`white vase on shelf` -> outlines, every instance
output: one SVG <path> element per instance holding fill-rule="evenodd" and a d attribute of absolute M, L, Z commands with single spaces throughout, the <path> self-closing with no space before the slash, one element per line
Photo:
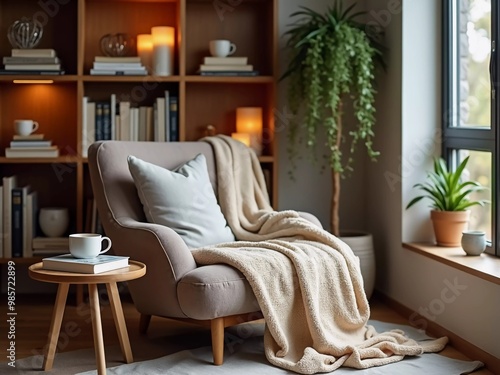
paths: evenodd
<path fill-rule="evenodd" d="M 39 217 L 39 221 L 40 227 L 45 236 L 50 237 L 59 237 L 63 236 L 67 229 L 69 224 L 69 213 L 68 208 L 60 207 L 48 207 L 40 209 Z"/>

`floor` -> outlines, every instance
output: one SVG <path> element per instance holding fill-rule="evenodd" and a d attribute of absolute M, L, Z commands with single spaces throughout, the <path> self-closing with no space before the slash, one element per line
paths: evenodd
<path fill-rule="evenodd" d="M 46 340 L 55 296 L 49 295 L 36 296 L 18 295 L 16 303 L 17 314 L 16 321 L 16 355 L 18 359 L 42 353 Z M 93 347 L 93 341 L 89 309 L 87 304 L 76 306 L 75 296 L 70 296 L 63 320 L 59 347 L 61 352 Z M 147 339 L 166 338 L 174 352 L 176 345 L 181 345 L 185 349 L 187 340 L 189 346 L 195 347 L 205 345 L 210 345 L 210 335 L 207 329 L 192 325 L 180 323 L 166 319 L 153 317 L 150 327 L 155 327 L 149 330 Z M 134 343 L 138 343 L 145 338 L 141 338 L 138 332 L 139 316 L 128 297 L 124 295 L 122 302 L 131 343 L 134 351 Z M 118 340 L 110 308 L 106 303 L 106 294 L 102 293 L 102 305 L 101 309 L 105 346 L 118 344 Z M 408 324 L 407 320 L 375 298 L 370 301 L 371 307 L 372 319 L 402 324 Z M 468 359 L 467 357 L 450 346 L 449 346 L 439 354 L 459 359 Z M 493 375 L 488 370 L 484 369 L 474 372 L 474 375 Z M 1 320 L 0 327 L 1 332 L 5 332 L 5 321 Z M 6 362 L 6 358 L 2 355 L 0 362 Z M 178 341 L 181 336 L 183 342 Z"/>

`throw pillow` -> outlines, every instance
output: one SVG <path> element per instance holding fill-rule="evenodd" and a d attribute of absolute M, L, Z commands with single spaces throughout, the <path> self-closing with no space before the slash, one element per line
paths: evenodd
<path fill-rule="evenodd" d="M 205 156 L 200 153 L 192 160 L 172 171 L 145 161 L 133 156 L 128 156 L 128 166 L 136 186 L 148 222 L 164 225 L 170 227 L 182 237 L 188 247 L 193 248 L 235 241 L 235 238 L 225 219 L 219 206 L 209 178 Z"/>

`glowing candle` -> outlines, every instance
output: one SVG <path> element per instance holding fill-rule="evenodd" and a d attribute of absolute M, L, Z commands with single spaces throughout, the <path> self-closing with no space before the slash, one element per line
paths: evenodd
<path fill-rule="evenodd" d="M 236 123 L 237 133 L 245 133 L 249 134 L 250 138 L 250 147 L 258 154 L 256 155 L 261 155 L 262 151 L 262 133 L 263 125 L 262 112 L 262 108 L 258 107 L 239 107 L 236 111 Z"/>
<path fill-rule="evenodd" d="M 174 60 L 175 31 L 173 27 L 161 26 L 152 27 L 151 31 L 153 43 L 153 74 L 160 76 L 168 76 L 173 74 Z"/>
<path fill-rule="evenodd" d="M 138 34 L 137 37 L 137 53 L 140 58 L 142 63 L 146 68 L 150 72 L 152 72 L 153 47 L 153 40 L 151 34 Z"/>
<path fill-rule="evenodd" d="M 250 147 L 250 134 L 246 133 L 232 133 L 231 136 L 232 138 L 241 142 L 247 146 Z"/>

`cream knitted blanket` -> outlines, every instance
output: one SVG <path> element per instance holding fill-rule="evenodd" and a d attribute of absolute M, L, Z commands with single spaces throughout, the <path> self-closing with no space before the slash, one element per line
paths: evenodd
<path fill-rule="evenodd" d="M 408 355 L 413 356 L 432 351 L 440 351 L 446 344 L 446 338 L 420 343 L 406 337 L 402 331 L 379 333 L 366 324 L 370 314 L 369 306 L 364 291 L 357 258 L 348 246 L 336 237 L 303 219 L 294 211 L 274 212 L 270 205 L 261 168 L 256 155 L 243 145 L 226 136 L 217 136 L 203 139 L 212 145 L 215 153 L 218 181 L 218 198 L 223 212 L 238 241 L 207 248 L 192 250 L 198 264 L 226 263 L 240 270 L 248 280 L 258 301 L 266 322 L 264 341 L 266 357 L 274 365 L 303 374 L 310 374 L 333 371 L 341 366 L 364 368 L 383 365 L 398 361 Z"/>

